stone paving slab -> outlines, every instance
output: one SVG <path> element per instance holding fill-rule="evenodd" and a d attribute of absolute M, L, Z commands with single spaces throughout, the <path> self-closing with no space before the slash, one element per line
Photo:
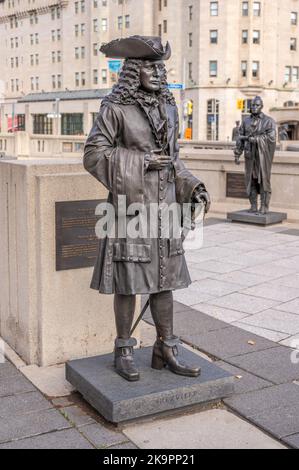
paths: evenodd
<path fill-rule="evenodd" d="M 139 448 L 144 449 L 284 449 L 285 447 L 280 443 L 271 438 L 255 427 L 229 412 L 225 410 L 216 409 L 190 415 L 182 416 L 174 419 L 162 420 L 129 426 L 125 427 L 124 432 Z"/>
<path fill-rule="evenodd" d="M 10 442 L 9 441 L 38 435 L 69 428 L 70 425 L 57 410 L 48 410 L 46 411 L 41 411 L 37 413 L 30 413 L 22 415 L 9 417 L 0 419 L 0 443 Z"/>
<path fill-rule="evenodd" d="M 244 268 L 242 270 L 251 274 L 255 274 L 264 276 L 269 279 L 271 280 L 280 278 L 284 276 L 293 275 L 297 270 L 298 269 L 293 267 L 292 269 L 288 268 L 278 267 L 272 263 L 266 263 L 266 264 L 255 266 Z"/>
<path fill-rule="evenodd" d="M 222 274 L 229 273 L 235 271 L 239 271 L 240 269 L 240 265 L 234 264 L 229 262 L 225 262 L 213 260 L 212 261 L 208 261 L 202 262 L 196 265 L 204 271 L 205 271 L 217 274 Z"/>
<path fill-rule="evenodd" d="M 219 281 L 228 282 L 235 284 L 237 284 L 245 288 L 246 287 L 251 287 L 256 286 L 264 282 L 265 282 L 265 277 L 259 275 L 247 273 L 243 271 L 233 271 L 233 272 L 225 274 L 216 275 L 212 275 L 213 277 L 211 278 L 215 279 Z"/>
<path fill-rule="evenodd" d="M 247 371 L 276 384 L 280 384 L 294 381 L 299 379 L 299 364 L 292 364 L 291 357 L 292 349 L 282 346 L 275 346 L 277 347 L 266 350 L 254 352 L 239 356 L 231 357 L 229 360 L 230 363 Z M 228 331 L 225 328 L 223 332 Z"/>
<path fill-rule="evenodd" d="M 25 393 L 6 397 L 2 397 L 0 400 L 0 418 L 6 418 L 12 416 L 20 415 L 25 413 L 38 412 L 43 410 L 47 410 L 53 407 L 50 402 L 43 397 L 43 395 L 36 391 L 34 392 Z"/>
<path fill-rule="evenodd" d="M 128 444 L 128 439 L 120 432 L 115 431 L 99 424 L 92 424 L 90 425 L 84 426 L 80 428 L 80 433 L 87 438 L 89 442 L 93 444 L 97 449 L 110 447 L 114 445 Z"/>
<path fill-rule="evenodd" d="M 297 315 L 299 315 L 299 299 L 295 299 L 295 300 L 282 304 L 276 307 L 276 309 L 282 311 L 290 313 Z"/>
<path fill-rule="evenodd" d="M 36 391 L 35 387 L 25 378 L 23 376 L 20 372 L 18 375 L 7 377 L 3 380 L 0 380 L 0 397 L 3 397 L 27 392 Z"/>
<path fill-rule="evenodd" d="M 206 293 L 204 293 L 200 292 L 198 288 L 200 283 L 200 281 L 190 284 L 189 288 L 174 291 L 174 300 L 178 302 L 182 303 L 188 306 L 191 306 L 198 303 L 202 302 L 206 302 L 212 299 L 214 297 L 213 296 Z"/>
<path fill-rule="evenodd" d="M 292 288 L 299 289 L 299 275 L 298 273 L 294 273 L 294 274 L 286 276 L 280 277 L 280 278 L 276 280 L 272 280 L 271 283 L 274 286 L 279 287 L 284 286 Z"/>
<path fill-rule="evenodd" d="M 250 333 L 235 327 L 230 327 L 197 335 L 189 334 L 182 336 L 182 340 L 190 344 L 204 352 L 220 359 L 228 359 L 236 356 L 238 357 L 249 353 L 263 351 L 271 348 L 272 349 L 276 347 L 276 343 Z M 253 344 L 249 344 L 249 342 L 253 342 Z"/>
<path fill-rule="evenodd" d="M 242 320 L 231 323 L 232 326 L 235 326 L 246 331 L 267 339 L 276 343 L 279 343 L 289 338 L 288 334 L 270 330 L 263 328 L 250 325 L 243 322 L 244 318 Z M 250 320 L 251 315 L 245 318 Z"/>
<path fill-rule="evenodd" d="M 61 408 L 60 411 L 67 420 L 72 424 L 79 428 L 86 425 L 95 423 L 95 420 L 90 416 L 83 410 L 77 406 L 72 406 L 65 408 Z"/>
<path fill-rule="evenodd" d="M 21 376 L 21 374 L 11 363 L 7 362 L 0 364 L 0 380 L 6 379 L 10 377 Z"/>
<path fill-rule="evenodd" d="M 241 394 L 247 393 L 253 391 L 261 390 L 268 387 L 272 387 L 273 385 L 272 383 L 264 380 L 227 363 L 223 361 L 216 362 L 217 365 L 235 376 L 235 387 L 234 396 Z"/>
<path fill-rule="evenodd" d="M 174 316 L 174 330 L 176 335 L 180 337 L 190 333 L 190 331 L 195 334 L 200 334 L 219 330 L 230 326 L 226 323 L 214 318 L 199 311 L 194 309 L 190 309 L 179 313 Z"/>
<path fill-rule="evenodd" d="M 205 314 L 211 316 L 211 317 L 229 324 L 248 317 L 248 314 L 234 310 L 225 309 L 225 308 L 207 304 L 205 303 L 201 303 L 192 307 L 193 309 Z"/>
<path fill-rule="evenodd" d="M 258 313 L 263 311 L 280 305 L 279 302 L 273 300 L 265 299 L 260 298 L 239 293 L 234 293 L 223 297 L 214 299 L 207 302 L 208 304 L 235 310 L 249 314 L 253 314 Z"/>
<path fill-rule="evenodd" d="M 258 426 L 271 434 L 281 440 L 283 438 L 296 433 L 299 433 L 299 405 L 294 405 L 281 408 L 276 408 L 266 412 L 251 417 L 250 420 Z"/>
<path fill-rule="evenodd" d="M 291 447 L 295 449 L 299 449 L 299 433 L 282 439 L 283 442 Z"/>
<path fill-rule="evenodd" d="M 270 282 L 268 282 L 258 285 L 260 286 L 255 286 L 242 291 L 243 294 L 250 295 L 267 299 L 274 300 L 280 302 L 288 302 L 293 300 L 299 297 L 299 290 L 281 285 L 278 289 L 278 285 L 274 285 Z"/>
<path fill-rule="evenodd" d="M 275 409 L 279 409 L 299 405 L 299 386 L 289 383 L 280 385 L 272 386 L 257 391 L 253 391 L 237 396 L 232 397 L 224 400 L 227 405 L 247 418 L 262 414 L 270 413 Z"/>
<path fill-rule="evenodd" d="M 61 431 L 54 432 L 38 436 L 15 441 L 7 443 L 0 445 L 0 449 L 13 450 L 13 449 L 22 450 L 45 450 L 49 449 L 54 450 L 61 450 L 94 449 L 94 445 L 93 447 L 76 429 L 69 429 Z"/>
<path fill-rule="evenodd" d="M 290 314 L 288 313 L 270 309 L 243 319 L 240 323 L 254 326 L 284 333 L 290 336 L 299 333 L 299 315 Z"/>

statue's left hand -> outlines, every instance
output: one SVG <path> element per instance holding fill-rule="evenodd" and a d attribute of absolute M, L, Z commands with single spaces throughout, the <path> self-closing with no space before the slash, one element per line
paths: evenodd
<path fill-rule="evenodd" d="M 209 211 L 211 206 L 211 201 L 210 196 L 205 187 L 204 186 L 200 186 L 195 189 L 195 190 L 192 197 L 194 203 L 204 203 L 205 207 L 205 211 L 206 215 Z"/>

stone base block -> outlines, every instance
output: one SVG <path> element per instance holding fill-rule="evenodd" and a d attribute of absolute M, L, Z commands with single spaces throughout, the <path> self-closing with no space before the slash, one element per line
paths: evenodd
<path fill-rule="evenodd" d="M 238 222 L 256 225 L 267 226 L 281 223 L 287 219 L 287 213 L 270 212 L 267 214 L 263 215 L 259 213 L 252 213 L 247 210 L 233 212 L 227 214 L 227 219 L 233 222 Z"/>
<path fill-rule="evenodd" d="M 95 408 L 107 421 L 118 423 L 133 420 L 138 418 L 151 416 L 200 404 L 218 401 L 233 394 L 234 380 L 233 376 L 229 373 L 180 346 L 180 357 L 192 364 L 199 365 L 202 369 L 201 377 L 191 378 L 175 375 L 168 370 L 156 371 L 151 368 L 151 362 L 152 348 L 146 348 L 135 351 L 135 361 L 139 369 L 141 377 L 140 381 L 131 383 L 126 381 L 116 374 L 113 367 L 113 354 L 72 361 L 66 364 L 66 378 L 83 396 L 89 404 Z"/>

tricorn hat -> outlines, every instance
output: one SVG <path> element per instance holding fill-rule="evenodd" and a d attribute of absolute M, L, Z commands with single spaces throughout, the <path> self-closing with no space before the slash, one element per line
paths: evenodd
<path fill-rule="evenodd" d="M 153 60 L 168 60 L 171 55 L 171 48 L 168 42 L 164 48 L 160 37 L 150 37 L 136 35 L 127 38 L 114 40 L 101 46 L 100 51 L 105 54 L 107 58 L 118 58 L 120 59 L 129 58 Z"/>

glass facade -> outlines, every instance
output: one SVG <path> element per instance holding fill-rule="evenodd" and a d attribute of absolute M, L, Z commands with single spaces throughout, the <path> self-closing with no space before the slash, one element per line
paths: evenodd
<path fill-rule="evenodd" d="M 83 122 L 83 113 L 74 113 L 72 114 L 62 114 L 61 121 L 61 134 L 64 135 L 83 135 L 84 133 Z"/>

